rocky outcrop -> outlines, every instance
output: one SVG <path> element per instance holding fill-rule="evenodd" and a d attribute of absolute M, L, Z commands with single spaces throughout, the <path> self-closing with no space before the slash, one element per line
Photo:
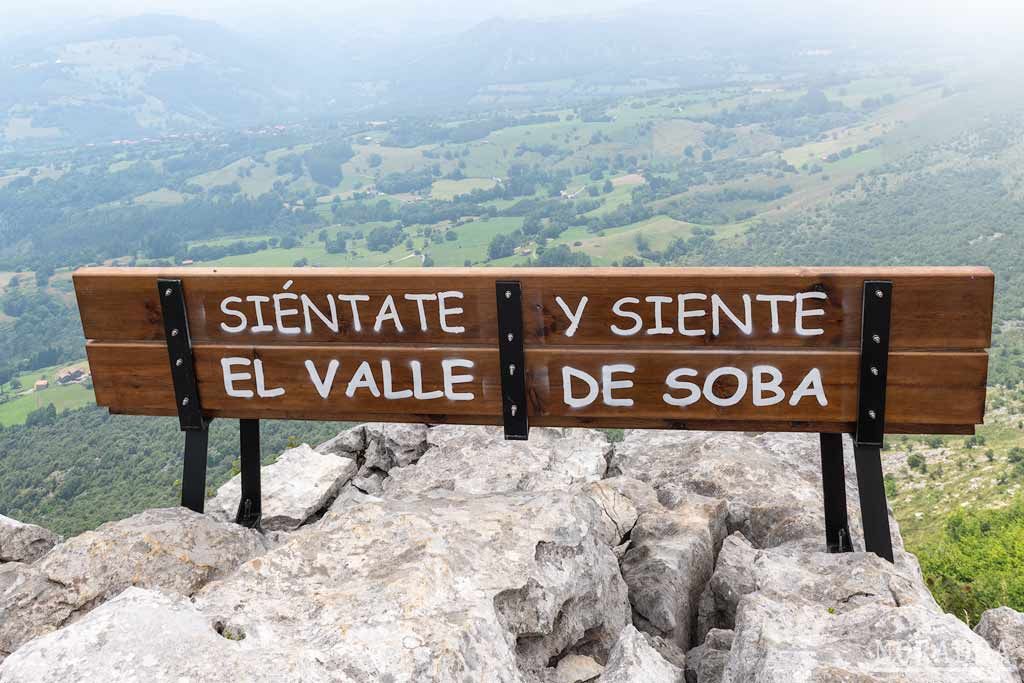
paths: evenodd
<path fill-rule="evenodd" d="M 287 531 L 295 529 L 327 509 L 338 495 L 343 485 L 351 479 L 356 472 L 357 466 L 353 459 L 325 454 L 304 444 L 286 451 L 272 464 L 261 468 L 261 489 L 262 527 L 267 530 Z M 207 513 L 218 520 L 234 522 L 241 497 L 241 478 L 238 474 L 220 487 L 216 496 L 206 502 Z"/>
<path fill-rule="evenodd" d="M 0 514 L 0 563 L 11 562 L 31 563 L 41 557 L 60 541 L 60 537 L 46 529 L 36 525 L 23 523 Z"/>
<path fill-rule="evenodd" d="M 686 683 L 719 683 L 722 679 L 733 641 L 734 632 L 730 630 L 711 629 L 707 634 L 702 644 L 690 650 L 686 655 L 685 665 Z"/>
<path fill-rule="evenodd" d="M 404 498 L 430 491 L 443 490 L 465 493 L 487 493 L 509 491 L 565 490 L 576 483 L 596 481 L 604 476 L 612 447 L 602 432 L 587 429 L 575 430 L 544 428 L 532 428 L 529 441 L 504 441 L 499 427 L 453 426 L 431 427 L 426 436 L 427 448 L 413 466 L 393 469 L 382 485 L 384 497 Z"/>
<path fill-rule="evenodd" d="M 738 605 L 744 596 L 757 592 L 775 597 L 797 594 L 833 613 L 840 612 L 868 603 L 880 603 L 891 608 L 919 604 L 936 613 L 940 610 L 922 580 L 914 557 L 901 552 L 895 565 L 869 553 L 833 554 L 809 551 L 797 548 L 755 549 L 740 533 L 733 533 L 724 543 L 713 574 L 701 599 L 699 614 L 699 628 L 701 637 L 712 628 L 733 629 Z"/>
<path fill-rule="evenodd" d="M 389 475 L 392 469 L 413 464 L 421 457 L 428 447 L 427 441 L 428 427 L 420 424 L 401 424 L 372 423 L 357 426 L 318 446 L 316 450 L 322 453 L 340 456 L 356 461 L 358 469 L 352 483 L 356 488 L 365 493 L 376 495 L 382 493 L 382 483 Z"/>
<path fill-rule="evenodd" d="M 268 653 L 252 647 L 222 624 L 213 622 L 183 595 L 131 587 L 74 623 L 26 644 L 6 660 L 0 668 L 0 683 L 58 683 L 62 681 L 122 681 L 136 683 L 169 683 L 181 681 L 227 681 L 280 680 L 323 683 L 340 679 L 325 674 L 311 654 L 298 651 L 293 658 L 286 652 Z"/>
<path fill-rule="evenodd" d="M 666 660 L 651 646 L 640 632 L 632 626 L 627 626 L 622 631 L 608 658 L 607 666 L 601 676 L 597 679 L 599 683 L 632 683 L 640 681 L 647 683 L 683 683 L 683 671 Z"/>
<path fill-rule="evenodd" d="M 636 624 L 649 633 L 664 637 L 684 651 L 689 648 L 696 629 L 697 606 L 705 586 L 712 575 L 716 553 L 722 542 L 725 529 L 726 508 L 723 501 L 688 493 L 672 496 L 668 506 L 662 505 L 653 489 L 643 482 L 622 478 L 613 478 L 601 483 L 615 489 L 630 500 L 639 512 L 630 534 L 630 543 L 622 558 L 621 567 L 627 586 Z"/>
<path fill-rule="evenodd" d="M 726 657 L 719 644 L 696 653 L 703 661 L 712 649 L 718 661 L 708 665 L 716 669 L 724 658 L 721 680 L 725 683 L 752 681 L 896 680 L 901 681 L 1007 681 L 1005 661 L 957 619 L 941 612 L 921 580 L 913 558 L 902 553 L 895 565 L 866 553 L 830 554 L 791 547 L 757 550 L 738 533 L 726 538 L 714 573 L 701 604 L 701 628 L 735 628 L 733 642 Z M 698 681 L 714 680 L 714 671 L 701 676 L 702 666 L 695 666 Z"/>
<path fill-rule="evenodd" d="M 206 612 L 232 623 L 263 647 L 303 647 L 315 642 L 326 670 L 344 668 L 354 680 L 376 680 L 388 672 L 398 680 L 445 681 L 467 676 L 474 680 L 517 681 L 531 673 L 536 675 L 568 653 L 604 657 L 629 618 L 626 593 L 612 549 L 599 537 L 602 510 L 586 495 L 553 492 L 482 497 L 439 497 L 414 500 L 370 502 L 349 507 L 342 513 L 329 512 L 316 526 L 301 531 L 283 545 L 242 567 L 234 576 L 203 591 L 196 601 Z M 299 596 L 293 587 L 298 579 L 305 587 Z"/>
<path fill-rule="evenodd" d="M 596 681 L 605 668 L 591 657 L 583 655 L 576 655 L 572 654 L 564 657 L 559 661 L 553 672 L 548 675 L 549 683 L 587 683 Z"/>
<path fill-rule="evenodd" d="M 825 554 L 817 436 L 631 432 L 617 445 L 594 430 L 533 429 L 530 442 L 504 442 L 499 428 L 362 424 L 315 448 L 292 449 L 263 471 L 263 533 L 179 509 L 147 512 L 64 542 L 33 564 L 13 561 L 0 565 L 0 659 L 0 682 L 88 680 L 339 681 L 547 683 L 734 683 L 752 681 L 1019 681 L 1002 649 L 1019 664 L 1019 616 L 1009 611 L 988 613 L 976 633 L 938 608 L 896 534 L 896 565 L 864 553 Z M 241 491 L 229 482 L 208 505 L 213 515 L 233 519 Z M 853 469 L 848 462 L 848 493 L 855 547 L 860 545 Z"/>
<path fill-rule="evenodd" d="M 1016 669 L 1018 676 L 1024 681 L 1024 615 L 1006 606 L 988 610 L 983 613 L 979 622 L 975 628 L 975 632 L 989 643 L 991 647 L 1003 654 Z"/>
<path fill-rule="evenodd" d="M 439 497 L 407 502 L 367 502 L 347 508 L 344 515 L 330 512 L 316 524 L 293 533 L 278 547 L 243 564 L 232 576 L 207 586 L 195 596 L 194 607 L 211 624 L 268 658 L 280 658 L 297 668 L 316 662 L 307 680 L 372 681 L 454 681 L 459 680 L 538 681 L 566 655 L 577 654 L 604 661 L 629 618 L 627 596 L 612 549 L 600 539 L 602 510 L 588 495 L 552 492 L 491 497 Z M 195 640 L 195 617 L 190 613 L 160 629 L 160 647 L 148 653 L 155 670 L 174 671 L 175 654 L 188 646 L 194 659 L 209 662 L 213 672 L 225 644 L 215 639 Z M 113 663 L 130 657 L 136 644 L 127 639 L 97 642 L 96 658 Z M 21 678 L 17 663 L 3 666 L 4 680 L 57 680 L 53 678 Z M 65 659 L 68 643 L 51 638 L 48 656 Z M 274 680 L 280 670 L 254 668 L 251 677 Z"/>
<path fill-rule="evenodd" d="M 662 498 L 688 492 L 726 501 L 728 512 L 728 532 L 740 531 L 755 547 L 764 548 L 787 544 L 818 550 L 823 544 L 823 518 L 819 440 L 816 434 L 771 433 L 752 435 L 733 432 L 699 432 L 630 430 L 616 447 L 610 462 L 609 475 L 624 475 L 650 483 Z M 844 441 L 851 538 L 855 548 L 863 549 L 851 442 L 847 437 Z M 903 548 L 895 519 L 890 517 L 894 548 Z"/>
<path fill-rule="evenodd" d="M 756 592 L 743 598 L 738 609 L 735 637 L 722 677 L 723 683 L 799 683 L 815 681 L 899 681 L 909 683 L 1016 683 L 1004 659 L 964 624 L 951 615 L 941 613 L 920 604 L 892 607 L 879 602 L 872 602 L 838 612 L 823 609 L 821 604 L 794 593 L 785 598 Z"/>
<path fill-rule="evenodd" d="M 121 521 L 109 523 L 61 543 L 34 565 L 11 563 L 0 568 L 0 654 L 9 653 L 25 641 L 55 629 L 131 586 L 158 588 L 184 595 L 191 595 L 208 582 L 224 577 L 249 558 L 262 554 L 266 549 L 265 541 L 257 532 L 217 521 L 182 507 L 147 511 Z"/>

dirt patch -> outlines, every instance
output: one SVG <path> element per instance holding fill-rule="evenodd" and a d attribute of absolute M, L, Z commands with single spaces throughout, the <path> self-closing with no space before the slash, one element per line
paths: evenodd
<path fill-rule="evenodd" d="M 623 186 L 631 186 L 644 184 L 646 182 L 643 176 L 637 173 L 633 173 L 611 179 L 612 185 L 616 187 Z"/>

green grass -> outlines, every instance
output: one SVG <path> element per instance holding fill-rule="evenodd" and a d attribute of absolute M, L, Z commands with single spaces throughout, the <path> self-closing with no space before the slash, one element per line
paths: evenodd
<path fill-rule="evenodd" d="M 474 263 L 479 263 L 487 260 L 487 247 L 495 235 L 513 232 L 521 226 L 523 219 L 511 217 L 477 220 L 451 228 L 458 234 L 458 240 L 431 244 L 428 251 L 437 266 L 462 266 L 467 259 Z M 420 240 L 414 240 L 419 246 Z"/>
<path fill-rule="evenodd" d="M 883 458 L 888 498 L 900 526 L 907 549 L 919 556 L 926 581 L 944 609 L 973 625 L 982 611 L 1001 604 L 1024 610 L 1024 555 L 1020 539 L 1024 538 L 1024 466 L 1013 462 L 1015 448 L 1024 448 L 1024 403 L 1017 391 L 990 387 L 986 424 L 978 427 L 976 437 L 889 436 Z"/>

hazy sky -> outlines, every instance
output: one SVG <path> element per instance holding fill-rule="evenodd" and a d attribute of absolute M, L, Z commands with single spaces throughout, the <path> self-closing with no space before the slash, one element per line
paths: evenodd
<path fill-rule="evenodd" d="M 212 20 L 240 30 L 262 30 L 307 26 L 342 25 L 347 21 L 392 21 L 397 24 L 436 28 L 444 25 L 457 30 L 491 17 L 541 17 L 562 14 L 604 14 L 639 4 L 655 4 L 676 9 L 683 7 L 713 8 L 716 13 L 729 14 L 730 5 L 756 2 L 750 0 L 464 0 L 422 2 L 418 0 L 87 0 L 0 0 L 0 16 L 9 29 L 44 26 L 90 16 L 98 17 L 121 16 L 158 12 Z M 862 18 L 869 29 L 872 21 L 882 20 L 948 32 L 976 34 L 980 38 L 989 30 L 1003 33 L 1024 29 L 1024 2 L 1018 0 L 797 0 L 781 2 L 757 2 L 759 8 L 770 8 L 782 15 L 832 17 L 839 21 Z M 742 21 L 743 12 L 736 12 L 737 21 Z"/>
<path fill-rule="evenodd" d="M 419 2 L 415 0 L 90 0 L 87 4 L 77 0 L 0 0 L 3 18 L 18 24 L 49 22 L 60 16 L 121 16 L 148 13 L 166 13 L 216 21 L 235 28 L 261 27 L 280 22 L 288 24 L 314 23 L 321 19 L 339 20 L 349 16 L 401 17 L 408 19 L 433 16 L 449 20 L 460 17 L 471 23 L 497 15 L 508 17 L 532 17 L 609 11 L 638 4 L 640 0 L 503 0 L 497 2 L 474 0 L 458 0 L 443 2 Z"/>

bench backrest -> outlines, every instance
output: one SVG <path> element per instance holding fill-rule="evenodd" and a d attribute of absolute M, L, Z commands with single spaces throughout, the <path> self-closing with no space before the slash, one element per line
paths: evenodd
<path fill-rule="evenodd" d="M 406 421 L 500 424 L 527 418 L 534 425 L 683 428 L 837 432 L 852 431 L 857 423 L 862 376 L 883 375 L 885 432 L 969 433 L 983 419 L 994 278 L 985 268 L 828 268 L 344 269 L 106 268 L 78 269 L 74 279 L 97 403 L 118 414 L 177 415 L 181 410 L 170 331 L 177 329 L 191 349 L 199 410 L 207 417 Z M 165 326 L 164 313 L 179 291 L 157 286 L 164 279 L 180 287 L 187 325 Z M 877 345 L 883 362 L 861 360 Z"/>

